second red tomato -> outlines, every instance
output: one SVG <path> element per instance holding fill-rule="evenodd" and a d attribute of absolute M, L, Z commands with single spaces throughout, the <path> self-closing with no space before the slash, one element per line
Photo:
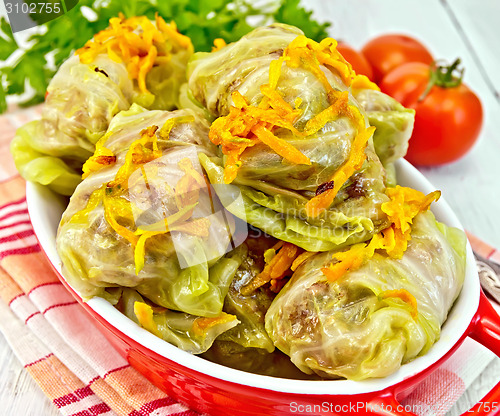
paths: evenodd
<path fill-rule="evenodd" d="M 482 105 L 478 97 L 461 81 L 462 73 L 457 76 L 452 75 L 459 64 L 458 59 L 453 65 L 436 67 L 416 62 L 402 65 L 387 74 L 380 84 L 381 90 L 390 95 L 407 107 L 412 108 L 416 110 L 414 130 L 410 141 L 406 159 L 418 166 L 438 165 L 455 161 L 467 153 L 476 141 L 481 129 L 483 117 Z M 429 86 L 429 80 L 432 75 L 433 84 Z"/>
<path fill-rule="evenodd" d="M 371 40 L 363 47 L 361 51 L 373 68 L 374 77 L 373 81 L 378 83 L 383 77 L 387 73 L 398 66 L 410 62 L 422 62 L 426 64 L 431 64 L 434 60 L 431 54 L 423 44 L 417 40 L 409 36 L 403 35 L 391 34 L 376 37 Z"/>

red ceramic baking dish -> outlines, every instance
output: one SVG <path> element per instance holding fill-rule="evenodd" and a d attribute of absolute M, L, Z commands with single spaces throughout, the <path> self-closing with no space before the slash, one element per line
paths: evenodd
<path fill-rule="evenodd" d="M 55 238 L 58 224 L 64 208 L 64 201 L 44 187 L 28 182 L 27 189 L 28 206 L 34 229 L 42 248 L 63 283 L 85 309 L 99 324 L 100 329 L 116 348 L 134 367 L 165 392 L 196 410 L 213 416 L 226 415 L 267 415 L 272 416 L 298 414 L 324 415 L 347 414 L 413 415 L 398 402 L 448 359 L 467 337 L 471 337 L 500 356 L 500 319 L 481 290 L 472 251 L 468 244 L 466 277 L 462 291 L 443 326 L 440 340 L 424 355 L 402 366 L 397 372 L 386 378 L 361 381 L 338 380 L 324 381 L 310 381 L 281 379 L 247 373 L 222 366 L 180 350 L 141 328 L 123 315 L 103 299 L 96 297 L 85 303 L 76 291 L 67 284 L 61 273 L 61 262 L 55 249 Z M 427 193 L 435 189 L 417 170 L 403 159 L 397 162 L 398 183 Z M 477 405 L 467 414 L 484 415 L 500 415 L 500 383 L 483 399 L 483 405 Z M 433 212 L 439 220 L 449 225 L 462 228 L 458 220 L 442 197 L 439 202 L 433 205 Z"/>

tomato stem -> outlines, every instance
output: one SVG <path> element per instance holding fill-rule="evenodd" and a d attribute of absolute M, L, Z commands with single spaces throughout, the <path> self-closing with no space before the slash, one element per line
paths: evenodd
<path fill-rule="evenodd" d="M 435 85 L 442 88 L 454 88 L 460 86 L 462 81 L 465 68 L 459 68 L 461 61 L 459 57 L 450 65 L 445 64 L 447 63 L 438 64 L 443 61 L 434 61 L 429 68 L 429 80 L 425 90 L 418 100 L 419 101 L 423 101 Z"/>

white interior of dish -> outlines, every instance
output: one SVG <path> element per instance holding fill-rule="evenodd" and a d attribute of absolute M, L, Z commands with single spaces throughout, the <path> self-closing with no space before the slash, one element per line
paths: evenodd
<path fill-rule="evenodd" d="M 404 380 L 424 370 L 441 358 L 454 346 L 465 332 L 477 310 L 479 302 L 479 282 L 471 248 L 468 243 L 466 276 L 463 289 L 442 329 L 441 338 L 427 354 L 404 365 L 395 373 L 383 379 L 375 379 L 358 382 L 349 380 L 311 381 L 280 379 L 248 373 L 218 365 L 183 351 L 148 332 L 123 315 L 102 298 L 94 298 L 88 301 L 88 305 L 98 314 L 123 333 L 149 349 L 184 366 L 217 378 L 240 384 L 277 391 L 318 395 L 327 394 L 358 394 L 373 391 L 379 391 Z M 43 249 L 54 266 L 61 274 L 61 261 L 56 250 L 55 238 L 59 221 L 65 206 L 64 201 L 45 187 L 31 183 L 27 183 L 27 198 L 29 211 L 35 232 Z M 396 165 L 399 184 L 412 187 L 426 193 L 436 190 L 417 169 L 404 160 L 399 160 Z M 433 204 L 432 209 L 438 220 L 454 227 L 463 228 L 455 215 L 442 197 L 438 202 Z"/>

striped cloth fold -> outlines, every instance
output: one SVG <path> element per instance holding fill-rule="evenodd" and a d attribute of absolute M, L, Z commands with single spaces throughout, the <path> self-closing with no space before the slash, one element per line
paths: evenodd
<path fill-rule="evenodd" d="M 2 235 L 0 246 L 0 296 L 3 301 L 0 310 L 0 329 L 27 370 L 63 415 L 84 416 L 89 415 L 125 415 L 136 416 L 157 415 L 184 416 L 196 414 L 163 393 L 132 368 L 125 359 L 118 354 L 96 327 L 90 317 L 60 282 L 40 250 L 27 217 L 26 200 L 11 201 L 0 208 L 0 228 Z M 0 185 L 2 189 L 11 184 L 7 182 Z"/>
<path fill-rule="evenodd" d="M 99 331 L 92 319 L 67 291 L 60 282 L 40 249 L 29 220 L 25 196 L 25 184 L 16 171 L 7 148 L 18 126 L 40 114 L 37 108 L 12 112 L 0 118 L 0 180 L 0 330 L 25 368 L 64 416 L 120 415 L 137 416 L 193 416 L 198 415 L 154 386 L 140 374 L 119 354 Z M 468 338 L 450 360 L 425 380 L 403 403 L 421 415 L 444 415 L 492 361 L 495 355 Z"/>

